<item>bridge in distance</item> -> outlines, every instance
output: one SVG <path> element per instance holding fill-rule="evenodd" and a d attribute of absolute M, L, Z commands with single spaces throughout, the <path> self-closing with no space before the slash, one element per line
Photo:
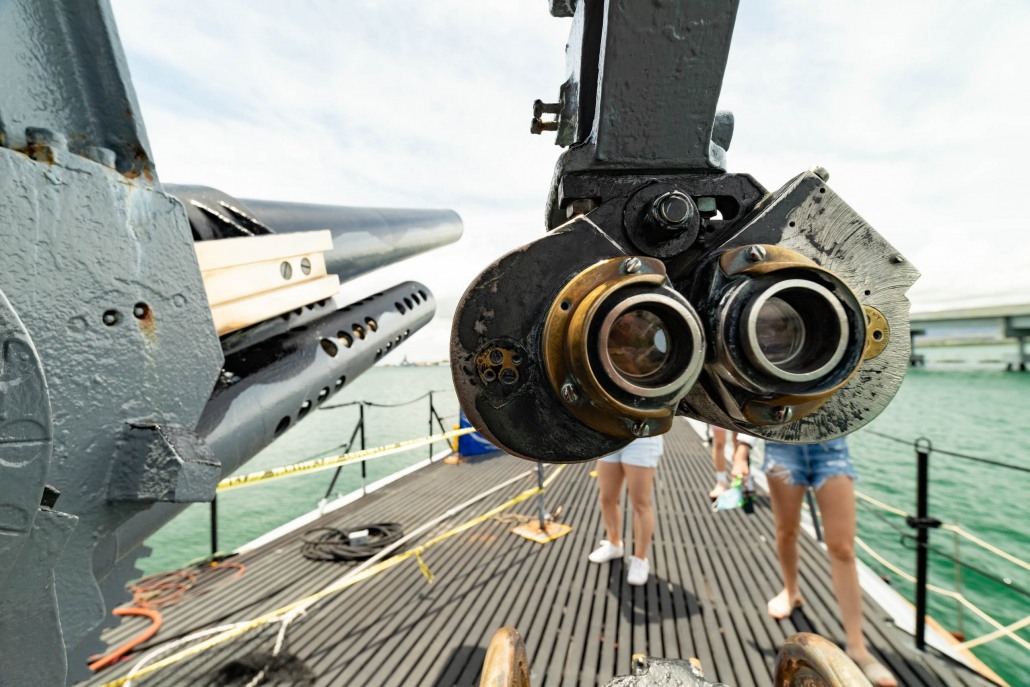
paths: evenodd
<path fill-rule="evenodd" d="M 1014 342 L 1015 355 L 1008 364 L 1008 369 L 1026 371 L 1030 362 L 1030 354 L 1025 345 L 1030 335 L 1030 303 L 1022 304 L 975 307 L 919 312 L 913 312 L 911 318 L 912 355 L 911 362 L 914 366 L 922 365 L 926 359 L 917 350 L 917 344 L 929 345 Z"/>

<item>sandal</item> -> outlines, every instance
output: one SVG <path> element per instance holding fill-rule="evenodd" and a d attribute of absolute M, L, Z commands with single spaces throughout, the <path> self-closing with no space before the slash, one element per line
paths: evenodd
<path fill-rule="evenodd" d="M 898 683 L 892 673 L 871 654 L 867 654 L 867 656 L 860 661 L 852 658 L 856 665 L 862 672 L 874 687 L 895 687 Z"/>
<path fill-rule="evenodd" d="M 767 610 L 770 616 L 775 619 L 780 620 L 790 616 L 794 609 L 799 608 L 805 604 L 800 597 L 795 598 L 792 604 L 789 600 L 785 591 L 770 599 L 767 605 Z"/>

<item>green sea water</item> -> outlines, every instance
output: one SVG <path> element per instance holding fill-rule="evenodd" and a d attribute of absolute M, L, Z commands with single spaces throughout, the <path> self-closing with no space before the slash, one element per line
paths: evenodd
<path fill-rule="evenodd" d="M 904 444 L 861 430 L 849 438 L 859 476 L 858 490 L 907 512 L 915 511 L 915 452 L 910 442 L 927 436 L 936 448 L 1030 467 L 1030 373 L 1004 373 L 1004 362 L 1014 351 L 1014 345 L 925 348 L 927 367 L 910 371 L 893 403 L 867 428 L 909 442 Z M 956 524 L 1024 561 L 1030 561 L 1030 475 L 935 453 L 931 457 L 930 514 L 944 522 Z M 219 496 L 219 549 L 231 550 L 316 507 L 328 488 L 332 470 L 227 492 Z M 957 557 L 983 573 L 964 567 L 958 583 L 954 565 L 946 556 L 930 553 L 930 582 L 945 590 L 959 589 L 971 602 L 1004 625 L 1030 615 L 1030 583 L 1030 572 L 960 539 Z M 361 400 L 385 404 L 401 403 L 435 390 L 433 402 L 448 428 L 457 421 L 458 404 L 451 388 L 449 368 L 439 367 L 381 367 L 372 369 L 331 399 L 332 405 Z M 348 440 L 359 416 L 356 406 L 315 412 L 242 468 L 241 474 L 314 457 L 338 448 Z M 210 552 L 209 507 L 205 503 L 191 506 L 147 542 L 154 552 L 140 564 L 147 573 L 176 568 Z M 914 571 L 915 551 L 903 518 L 860 507 L 859 536 L 889 562 L 910 574 Z M 366 445 L 372 447 L 429 434 L 429 400 L 424 399 L 398 408 L 365 408 Z M 973 651 L 1012 685 L 1030 685 L 1030 652 L 1010 639 L 998 639 Z M 930 614 L 949 630 L 962 630 L 970 639 L 995 629 L 966 608 L 960 618 L 957 601 L 931 592 L 928 596 Z M 430 449 L 423 447 L 367 463 L 369 483 L 428 457 Z M 913 586 L 860 550 L 859 557 L 911 601 L 914 597 Z M 346 493 L 361 487 L 360 467 L 354 464 L 343 469 L 333 493 Z M 938 530 L 931 533 L 931 545 L 953 557 L 956 545 L 952 533 Z M 1030 642 L 1030 627 L 1016 633 Z"/>

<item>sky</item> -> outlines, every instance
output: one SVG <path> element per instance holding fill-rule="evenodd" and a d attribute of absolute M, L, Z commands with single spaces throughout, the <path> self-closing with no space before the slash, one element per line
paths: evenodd
<path fill-rule="evenodd" d="M 263 0 L 204 2 L 111 0 L 161 181 L 210 185 L 234 196 L 353 206 L 451 208 L 462 216 L 466 232 L 459 242 L 343 284 L 342 299 L 350 302 L 407 279 L 423 282 L 438 298 L 436 318 L 401 349 L 413 362 L 445 359 L 453 311 L 468 283 L 495 258 L 543 234 L 543 209 L 559 149 L 551 135 L 533 136 L 528 132 L 533 100 L 555 101 L 566 75 L 564 50 L 571 20 L 550 17 L 546 0 L 327 0 L 287 4 Z M 741 0 L 719 106 L 734 111 L 736 128 L 727 159 L 729 172 L 749 173 L 770 190 L 817 163 L 830 170 L 830 185 L 922 272 L 909 294 L 915 312 L 953 307 L 1030 302 L 1030 247 L 1021 198 L 1030 190 L 1030 3 L 1007 1 L 896 0 L 837 3 L 795 0 Z"/>

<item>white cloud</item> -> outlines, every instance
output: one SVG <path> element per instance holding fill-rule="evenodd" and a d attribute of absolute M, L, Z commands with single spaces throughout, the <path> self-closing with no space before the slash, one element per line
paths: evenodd
<path fill-rule="evenodd" d="M 550 18 L 544 2 L 369 1 L 299 3 L 223 2 L 194 7 L 183 3 L 114 1 L 114 7 L 161 178 L 169 182 L 209 184 L 236 196 L 353 205 L 454 208 L 466 219 L 466 236 L 458 244 L 386 269 L 345 288 L 356 297 L 408 278 L 425 282 L 438 298 L 439 314 L 430 327 L 404 347 L 411 359 L 443 358 L 452 308 L 475 273 L 509 249 L 540 236 L 545 196 L 559 149 L 526 131 L 534 98 L 553 99 L 563 78 L 568 21 Z M 1030 32 L 1030 6 L 1001 2 L 968 3 L 931 1 L 834 3 L 744 1 L 740 9 L 720 106 L 734 110 L 738 125 L 729 157 L 731 171 L 750 173 L 771 189 L 817 162 L 831 170 L 833 187 L 921 269 L 923 276 L 910 293 L 917 308 L 970 299 L 1030 301 L 1030 243 L 1023 238 L 1022 190 L 1030 185 L 1030 94 L 1025 84 L 1030 62 L 1024 39 Z"/>

